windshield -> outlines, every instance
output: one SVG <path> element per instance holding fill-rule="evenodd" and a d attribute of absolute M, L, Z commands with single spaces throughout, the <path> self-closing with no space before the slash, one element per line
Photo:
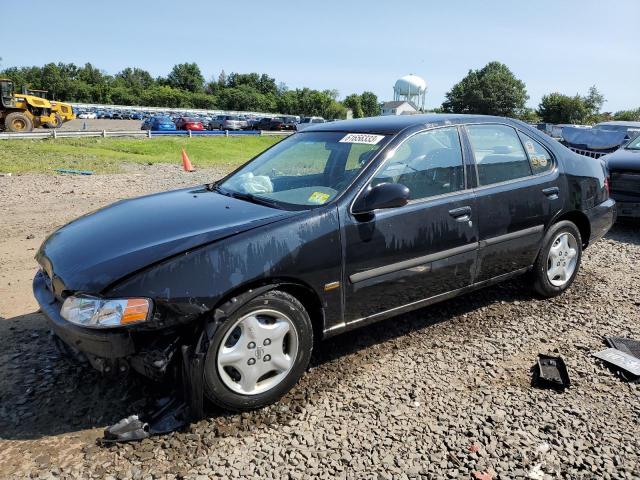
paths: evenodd
<path fill-rule="evenodd" d="M 640 135 L 638 135 L 630 142 L 629 143 L 625 148 L 631 150 L 640 150 Z"/>
<path fill-rule="evenodd" d="M 385 137 L 381 135 L 357 134 L 350 134 L 343 132 L 311 132 L 296 134 L 282 141 L 256 158 L 224 181 L 216 186 L 222 194 L 250 194 L 251 197 L 272 203 L 282 208 L 289 206 L 298 207 L 323 205 L 331 201 L 347 188 L 351 182 L 374 155 L 385 144 Z"/>

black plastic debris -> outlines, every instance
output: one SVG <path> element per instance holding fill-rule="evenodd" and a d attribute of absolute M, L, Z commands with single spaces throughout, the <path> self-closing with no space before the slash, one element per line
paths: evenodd
<path fill-rule="evenodd" d="M 592 354 L 597 358 L 603 360 L 622 380 L 632 383 L 636 383 L 640 382 L 640 341 L 627 338 L 617 337 L 604 337 L 605 343 L 610 347 L 602 351 Z"/>
<path fill-rule="evenodd" d="M 539 388 L 549 388 L 561 391 L 570 386 L 571 384 L 566 365 L 564 361 L 561 357 L 551 356 L 539 353 L 537 361 L 533 368 L 533 373 L 532 384 Z"/>

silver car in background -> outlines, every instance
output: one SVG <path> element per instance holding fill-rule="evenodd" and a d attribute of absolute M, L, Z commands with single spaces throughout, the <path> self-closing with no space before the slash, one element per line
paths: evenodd
<path fill-rule="evenodd" d="M 209 130 L 213 130 L 217 129 L 224 130 L 242 130 L 247 128 L 247 121 L 241 117 L 237 115 L 217 115 L 209 124 Z"/>

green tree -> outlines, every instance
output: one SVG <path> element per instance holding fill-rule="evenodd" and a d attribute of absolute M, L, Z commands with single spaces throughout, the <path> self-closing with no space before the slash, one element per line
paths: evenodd
<path fill-rule="evenodd" d="M 195 93 L 204 91 L 204 78 L 197 64 L 195 63 L 182 63 L 174 66 L 172 70 L 167 77 L 167 84 L 171 87 Z"/>
<path fill-rule="evenodd" d="M 640 121 L 640 106 L 639 108 L 630 110 L 624 110 L 615 112 L 612 119 L 619 121 Z"/>
<path fill-rule="evenodd" d="M 594 86 L 589 87 L 588 93 L 583 99 L 583 100 L 589 116 L 597 115 L 600 111 L 606 100 L 603 94 Z"/>
<path fill-rule="evenodd" d="M 154 80 L 150 73 L 145 70 L 136 67 L 132 68 L 128 67 L 115 75 L 115 81 L 124 87 L 135 91 L 139 93 L 143 90 L 150 87 L 154 84 Z"/>
<path fill-rule="evenodd" d="M 360 97 L 360 101 L 362 108 L 363 116 L 368 117 L 376 116 L 380 115 L 380 105 L 377 96 L 373 93 L 369 91 L 364 91 Z"/>
<path fill-rule="evenodd" d="M 556 92 L 543 96 L 538 108 L 538 114 L 544 122 L 557 124 L 564 123 L 583 123 L 589 114 L 589 109 L 582 96 L 576 95 L 572 97 Z"/>
<path fill-rule="evenodd" d="M 346 97 L 343 102 L 344 106 L 352 111 L 353 118 L 360 118 L 364 116 L 361 101 L 361 97 L 356 94 L 351 94 Z"/>
<path fill-rule="evenodd" d="M 489 63 L 480 70 L 472 70 L 446 94 L 446 100 L 442 106 L 444 112 L 484 114 L 515 117 L 525 108 L 525 104 L 528 99 L 525 84 L 514 76 L 507 66 L 499 62 L 494 61 Z"/>

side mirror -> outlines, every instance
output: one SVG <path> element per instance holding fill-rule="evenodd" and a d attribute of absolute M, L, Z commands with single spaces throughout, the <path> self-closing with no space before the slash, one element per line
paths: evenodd
<path fill-rule="evenodd" d="M 353 213 L 358 214 L 368 213 L 376 209 L 383 209 L 401 207 L 408 203 L 410 192 L 407 186 L 396 183 L 382 183 L 368 189 L 358 198 L 353 207 Z"/>

